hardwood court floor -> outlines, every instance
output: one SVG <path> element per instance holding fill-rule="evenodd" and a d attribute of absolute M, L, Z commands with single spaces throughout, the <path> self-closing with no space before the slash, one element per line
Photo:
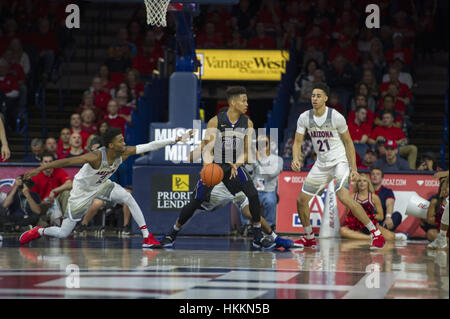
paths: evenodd
<path fill-rule="evenodd" d="M 42 238 L 25 246 L 20 247 L 16 236 L 5 235 L 0 250 L 0 298 L 98 298 L 229 299 L 273 299 L 410 298 L 424 299 L 449 298 L 449 276 L 448 251 L 431 251 L 426 248 L 426 241 L 390 242 L 382 250 L 370 251 L 368 242 L 333 239 L 319 239 L 319 249 L 259 251 L 249 250 L 250 240 L 246 238 L 218 237 L 179 237 L 173 250 L 142 250 L 140 237 L 120 238 L 115 236 L 59 239 Z"/>

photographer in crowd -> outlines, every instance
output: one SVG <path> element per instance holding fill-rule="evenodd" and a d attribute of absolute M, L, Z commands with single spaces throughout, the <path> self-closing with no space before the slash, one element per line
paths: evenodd
<path fill-rule="evenodd" d="M 20 227 L 34 227 L 38 222 L 40 215 L 40 208 L 39 203 L 41 202 L 39 194 L 30 191 L 34 183 L 30 180 L 23 181 L 22 176 L 18 176 L 12 188 L 5 199 L 2 203 L 2 207 L 5 212 L 0 218 L 0 224 L 14 224 L 14 231 L 23 231 Z"/>

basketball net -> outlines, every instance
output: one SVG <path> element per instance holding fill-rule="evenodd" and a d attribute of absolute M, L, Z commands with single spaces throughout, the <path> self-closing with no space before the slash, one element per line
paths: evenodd
<path fill-rule="evenodd" d="M 339 213 L 337 205 L 336 195 L 335 190 L 334 180 L 331 181 L 328 186 L 323 214 L 320 229 L 319 238 L 331 238 L 340 237 L 339 229 L 340 229 Z"/>
<path fill-rule="evenodd" d="M 170 0 L 144 0 L 146 8 L 147 20 L 147 24 L 154 26 L 161 27 L 166 27 L 167 23 L 166 22 L 166 17 L 167 11 L 180 11 L 182 8 L 182 4 L 176 3 L 170 4 Z"/>

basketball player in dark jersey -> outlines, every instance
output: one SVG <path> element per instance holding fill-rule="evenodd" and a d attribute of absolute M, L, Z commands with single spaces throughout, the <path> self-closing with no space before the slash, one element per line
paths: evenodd
<path fill-rule="evenodd" d="M 233 196 L 241 191 L 248 197 L 254 232 L 253 247 L 270 249 L 275 246 L 275 242 L 263 240 L 261 228 L 261 209 L 257 191 L 250 176 L 243 166 L 253 154 L 249 150 L 249 144 L 252 140 L 253 123 L 245 114 L 248 108 L 246 88 L 237 86 L 226 89 L 226 94 L 229 108 L 215 116 L 208 122 L 207 131 L 201 145 L 204 165 L 214 162 L 221 166 L 224 174 L 222 182 Z M 179 230 L 193 215 L 196 210 L 201 208 L 202 202 L 208 201 L 212 188 L 207 186 L 200 181 L 197 186 L 190 203 L 183 207 L 179 217 L 172 229 L 161 241 L 162 247 L 171 247 Z"/>

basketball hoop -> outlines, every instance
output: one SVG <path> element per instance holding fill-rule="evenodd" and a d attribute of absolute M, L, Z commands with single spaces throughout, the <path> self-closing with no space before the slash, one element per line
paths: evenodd
<path fill-rule="evenodd" d="M 182 4 L 176 3 L 170 4 L 170 0 L 144 0 L 146 8 L 147 18 L 147 23 L 154 26 L 161 27 L 166 27 L 166 15 L 167 11 L 180 11 L 182 8 Z"/>

